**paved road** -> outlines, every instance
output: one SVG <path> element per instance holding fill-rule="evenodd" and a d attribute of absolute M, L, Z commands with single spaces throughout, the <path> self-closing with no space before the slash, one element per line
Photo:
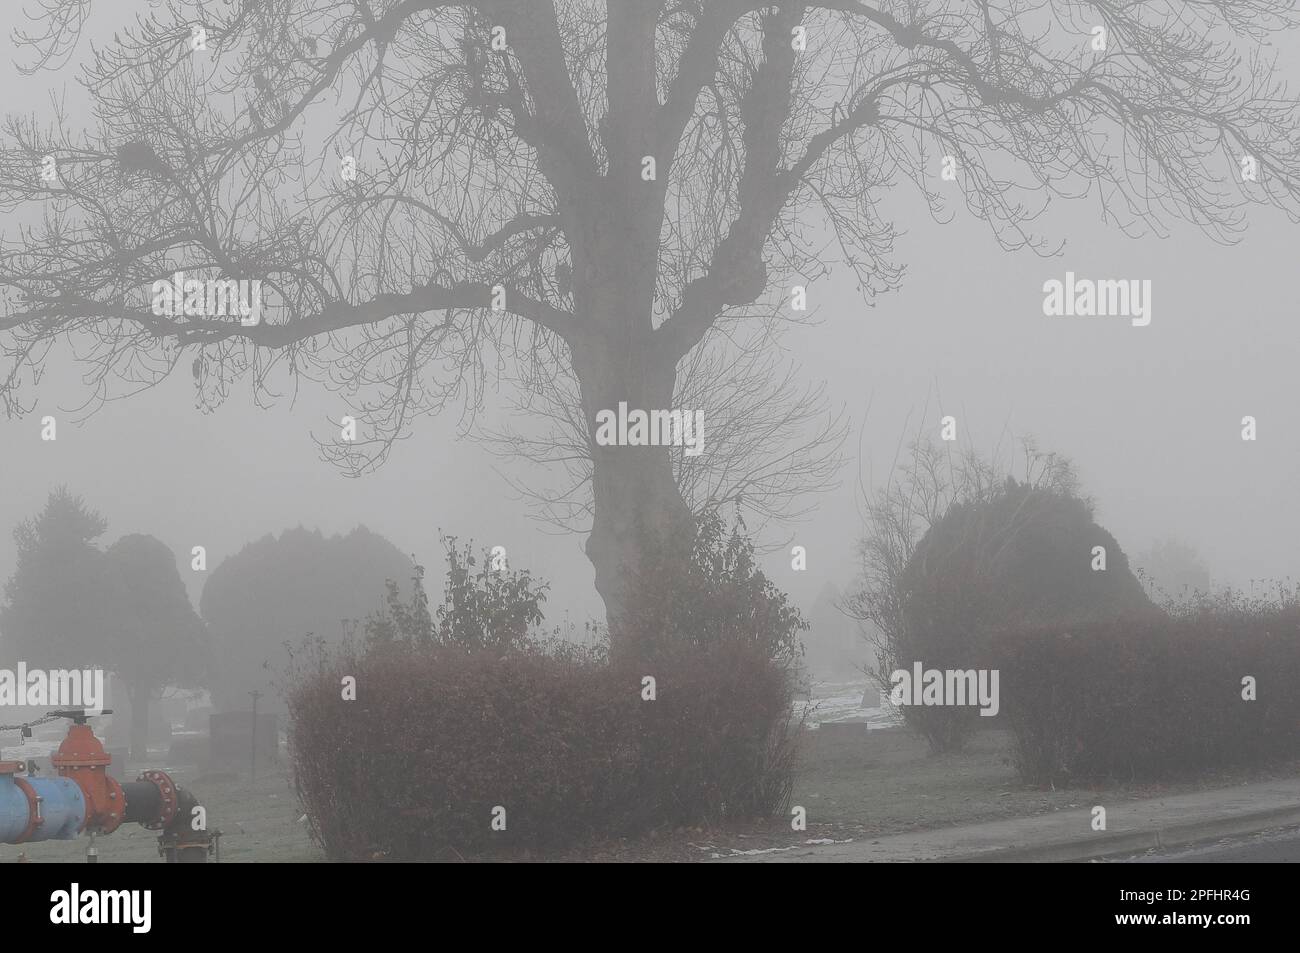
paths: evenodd
<path fill-rule="evenodd" d="M 1267 831 L 1252 835 L 1224 839 L 1207 844 L 1164 851 L 1154 851 L 1113 861 L 1123 863 L 1300 863 L 1300 826 Z"/>

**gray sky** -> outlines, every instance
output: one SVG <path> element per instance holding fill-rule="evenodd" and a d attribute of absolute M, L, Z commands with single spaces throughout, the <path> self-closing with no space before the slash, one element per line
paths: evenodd
<path fill-rule="evenodd" d="M 943 412 L 957 416 L 962 438 L 988 450 L 1003 432 L 1035 434 L 1042 446 L 1073 457 L 1103 524 L 1132 556 L 1167 534 L 1199 548 L 1217 583 L 1300 575 L 1295 539 L 1300 538 L 1300 402 L 1296 398 L 1296 226 L 1269 210 L 1254 210 L 1244 242 L 1227 249 L 1183 226 L 1169 240 L 1127 238 L 1102 224 L 1096 198 L 1059 205 L 1044 227 L 1049 236 L 1068 240 L 1064 255 L 1051 259 L 1000 251 L 986 226 L 960 211 L 951 225 L 934 224 L 909 186 L 901 186 L 892 203 L 905 230 L 896 257 L 910 269 L 902 290 L 864 307 L 848 274 L 813 285 L 809 298 L 823 322 L 787 337 L 807 381 L 827 380 L 829 396 L 852 414 L 853 430 L 842 487 L 821 497 L 817 513 L 780 531 L 809 549 L 808 572 L 792 573 L 788 555 L 768 559 L 774 578 L 806 607 L 826 582 L 849 583 L 860 522 L 854 497 L 858 474 L 880 481 L 906 424 L 929 400 L 933 422 Z M 15 568 L 10 528 L 40 509 L 50 488 L 66 483 L 109 519 L 106 543 L 132 531 L 156 535 L 181 555 L 205 544 L 211 568 L 252 539 L 302 523 L 333 534 L 363 523 L 441 572 L 437 529 L 507 547 L 513 567 L 529 567 L 553 581 L 550 619 L 600 613 L 581 536 L 560 535 L 527 519 L 481 446 L 455 439 L 455 419 L 423 419 L 379 473 L 350 481 L 318 459 L 310 434 L 323 435 L 344 409 L 324 390 L 308 389 L 268 411 L 253 407 L 246 384 L 214 415 L 199 414 L 184 374 L 149 393 L 109 406 L 78 428 L 67 411 L 81 396 L 72 362 L 52 360 L 34 413 L 23 420 L 0 419 L 0 580 Z M 1153 320 L 1141 329 L 1124 318 L 1049 318 L 1042 315 L 1042 283 L 1071 270 L 1081 277 L 1151 279 Z M 65 74 L 21 77 L 7 35 L 22 20 L 19 3 L 0 8 L 4 112 L 44 108 L 41 83 L 65 83 Z M 61 420 L 57 443 L 40 441 L 40 418 L 50 412 Z M 1240 440 L 1240 419 L 1249 413 L 1258 419 L 1258 441 Z M 511 473 L 527 479 L 531 464 L 519 462 Z M 202 583 L 186 568 L 195 601 Z M 856 460 L 859 426 L 865 455 Z"/>

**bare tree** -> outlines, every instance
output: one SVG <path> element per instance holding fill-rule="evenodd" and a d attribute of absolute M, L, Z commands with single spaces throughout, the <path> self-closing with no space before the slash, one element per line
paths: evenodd
<path fill-rule="evenodd" d="M 239 377 L 269 397 L 283 373 L 322 380 L 352 401 L 367 438 L 332 448 L 351 473 L 379 464 L 419 414 L 477 406 L 496 359 L 520 360 L 530 373 L 565 364 L 578 384 L 570 412 L 587 427 L 593 526 L 587 545 L 617 644 L 634 650 L 621 622 L 648 551 L 687 552 L 692 517 L 667 448 L 595 445 L 595 415 L 602 409 L 671 407 L 680 364 L 720 329 L 785 306 L 790 290 L 840 262 L 855 272 L 866 298 L 894 286 L 902 273 L 889 259 L 894 231 L 877 206 L 884 192 L 905 178 L 939 211 L 938 160 L 951 155 L 965 202 L 1006 247 L 1052 251 L 1029 227 L 1051 198 L 1092 193 L 1119 228 L 1161 230 L 1168 215 L 1185 217 L 1224 241 L 1237 234 L 1247 200 L 1297 210 L 1296 104 L 1274 80 L 1260 40 L 1295 22 L 1283 0 L 905 2 L 708 0 L 273 0 L 220 4 L 175 0 L 101 51 L 85 73 L 99 128 L 76 134 L 62 115 L 9 120 L 0 170 L 0 209 L 38 217 L 0 246 L 5 410 L 18 414 L 55 341 L 71 339 L 85 363 L 91 407 L 190 368 L 203 406 L 221 399 Z M 195 276 L 262 278 L 270 290 L 264 320 L 253 326 L 205 315 L 158 316 L 149 305 L 148 288 L 180 268 Z M 46 28 L 30 38 L 40 67 L 72 57 L 89 0 L 39 0 Z M 1257 161 L 1257 182 L 1233 175 L 1243 155 Z M 339 163 L 356 161 L 356 181 L 341 181 Z M 1093 50 L 1091 26 L 1105 29 L 1105 50 Z M 40 177 L 44 156 L 55 158 L 57 178 Z M 811 230 L 818 221 L 830 228 L 830 249 Z"/>

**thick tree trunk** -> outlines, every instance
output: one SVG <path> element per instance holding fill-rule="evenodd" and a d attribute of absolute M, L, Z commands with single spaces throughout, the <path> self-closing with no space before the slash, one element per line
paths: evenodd
<path fill-rule="evenodd" d="M 596 415 L 603 410 L 617 414 L 622 401 L 629 411 L 672 410 L 677 362 L 655 333 L 652 322 L 659 241 L 663 212 L 663 185 L 640 180 L 640 157 L 651 152 L 646 123 L 613 109 L 611 128 L 613 157 L 607 186 L 590 197 L 590 232 L 575 244 L 575 307 L 584 331 L 569 342 L 591 440 L 594 508 L 593 528 L 585 549 L 594 567 L 596 587 L 605 603 L 612 653 L 619 659 L 648 659 L 664 641 L 664 600 L 671 597 L 670 569 L 679 570 L 689 558 L 693 534 L 693 518 L 675 482 L 669 446 L 602 446 L 596 443 Z M 620 103 L 654 102 L 653 67 L 629 73 L 610 85 Z M 654 16 L 644 22 L 653 49 Z"/>
<path fill-rule="evenodd" d="M 574 349 L 575 367 L 581 382 L 584 411 L 592 434 L 594 519 L 586 551 L 594 567 L 596 588 L 605 602 L 613 655 L 623 659 L 647 659 L 663 641 L 664 600 L 671 597 L 671 571 L 680 570 L 689 558 L 693 532 L 691 513 L 675 482 L 669 448 L 662 446 L 600 446 L 594 441 L 596 414 L 604 409 L 617 413 L 620 402 L 626 402 L 629 410 L 672 410 L 675 364 L 654 353 L 648 341 L 639 346 L 610 346 L 603 341 L 580 342 Z"/>

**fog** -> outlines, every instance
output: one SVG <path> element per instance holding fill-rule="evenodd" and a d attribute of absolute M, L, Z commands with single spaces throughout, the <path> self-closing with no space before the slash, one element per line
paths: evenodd
<path fill-rule="evenodd" d="M 951 222 L 937 223 L 905 180 L 891 193 L 888 208 L 904 231 L 895 258 L 909 270 L 901 289 L 867 306 L 842 271 L 811 285 L 809 303 L 820 323 L 788 333 L 789 356 L 807 382 L 825 381 L 832 404 L 845 407 L 853 425 L 839 487 L 816 497 L 817 511 L 804 521 L 767 528 L 764 539 L 807 546 L 808 571 L 792 573 L 785 550 L 767 556 L 772 575 L 806 606 L 828 581 L 844 587 L 854 576 L 860 482 L 877 485 L 887 476 L 902 436 L 914 433 L 927 407 L 932 435 L 941 413 L 957 416 L 960 440 L 986 453 L 1012 449 L 1014 435 L 1032 434 L 1042 447 L 1072 457 L 1105 525 L 1132 556 L 1164 537 L 1183 539 L 1201 552 L 1217 585 L 1298 576 L 1300 411 L 1294 392 L 1297 345 L 1294 226 L 1271 208 L 1249 209 L 1249 228 L 1238 245 L 1225 247 L 1184 223 L 1170 222 L 1171 236 L 1130 238 L 1105 223 L 1097 196 L 1056 204 L 1037 230 L 1065 248 L 1056 258 L 1002 250 L 953 195 Z M 493 467 L 525 482 L 547 478 L 530 462 L 504 463 L 458 432 L 457 414 L 420 419 L 379 472 L 349 480 L 319 458 L 311 434 L 324 435 L 344 409 L 327 391 L 307 385 L 266 409 L 255 406 L 246 383 L 210 416 L 197 412 L 184 374 L 67 427 L 86 395 L 67 353 L 51 360 L 33 412 L 24 419 L 0 419 L 0 527 L 9 528 L 40 509 L 50 488 L 65 483 L 109 520 L 108 541 L 130 531 L 156 535 L 181 556 L 203 544 L 213 566 L 251 540 L 299 524 L 335 534 L 362 523 L 434 565 L 438 530 L 509 549 L 518 565 L 534 567 L 553 582 L 552 612 L 567 608 L 575 618 L 604 615 L 580 537 L 536 522 Z M 1136 328 L 1123 318 L 1044 317 L 1042 284 L 1069 271 L 1084 276 L 1150 279 L 1154 308 L 1149 326 Z M 9 34 L 25 22 L 17 4 L 0 11 L 6 112 L 42 108 L 45 88 L 79 99 L 68 70 L 23 76 Z M 15 552 L 7 531 L 0 536 L 0 579 L 12 573 Z M 88 36 L 105 38 L 119 25 L 111 14 L 95 13 Z M 62 424 L 57 442 L 40 441 L 40 418 L 54 412 Z M 488 392 L 480 420 L 490 425 L 500 419 L 501 403 Z M 1258 441 L 1241 441 L 1242 416 L 1258 418 Z M 184 572 L 196 603 L 202 578 Z M 1300 61 L 1289 55 L 1284 67 L 1300 78 Z"/>

